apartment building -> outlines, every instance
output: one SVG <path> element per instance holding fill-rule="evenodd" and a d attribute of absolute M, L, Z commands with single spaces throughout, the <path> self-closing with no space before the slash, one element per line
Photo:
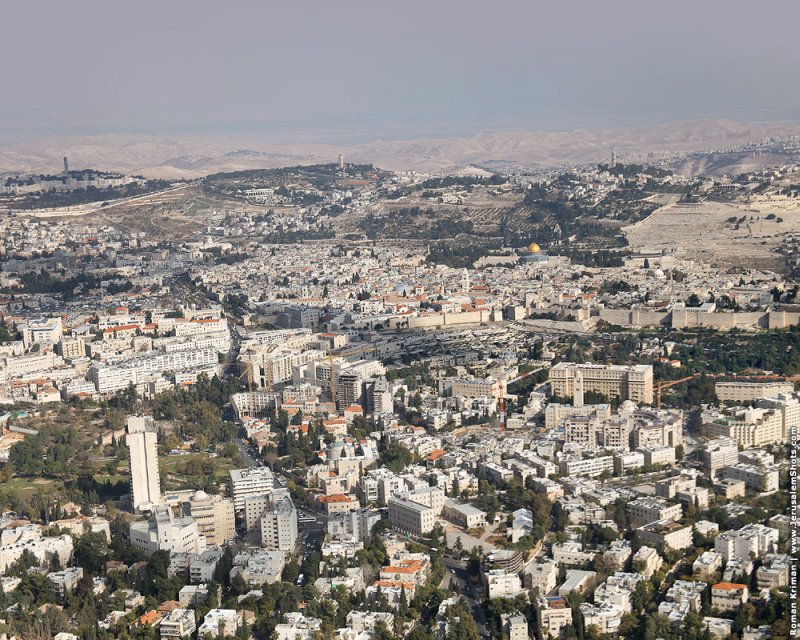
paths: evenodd
<path fill-rule="evenodd" d="M 627 503 L 627 509 L 633 527 L 640 527 L 646 524 L 662 520 L 678 520 L 682 515 L 682 507 L 678 504 L 670 504 L 666 500 L 655 497 L 642 497 Z"/>
<path fill-rule="evenodd" d="M 418 503 L 432 508 L 436 516 L 440 516 L 445 506 L 446 496 L 444 490 L 437 486 L 433 487 L 424 487 L 410 491 L 404 497 Z"/>
<path fill-rule="evenodd" d="M 274 584 L 280 581 L 283 570 L 286 564 L 287 554 L 281 551 L 269 551 L 262 549 L 244 549 L 233 558 L 233 567 L 231 571 L 231 577 L 240 576 L 249 586 L 260 586 L 264 584 Z"/>
<path fill-rule="evenodd" d="M 287 489 L 278 489 L 271 492 L 268 504 L 260 519 L 261 540 L 262 546 L 268 550 L 278 550 L 286 552 L 292 552 L 297 542 L 298 534 L 298 518 L 296 510 Z"/>
<path fill-rule="evenodd" d="M 559 466 L 562 475 L 571 477 L 576 476 L 586 476 L 593 477 L 601 475 L 605 472 L 609 473 L 613 472 L 614 462 L 613 456 L 601 456 L 585 458 L 575 458 L 565 455 L 562 459 Z"/>
<path fill-rule="evenodd" d="M 762 563 L 756 571 L 757 585 L 759 589 L 779 589 L 789 585 L 789 579 L 792 562 L 792 557 L 788 554 L 774 554 L 770 553 L 765 555 Z"/>
<path fill-rule="evenodd" d="M 538 589 L 539 594 L 543 595 L 547 595 L 557 586 L 558 574 L 558 568 L 555 562 L 548 562 L 538 563 L 534 560 L 523 570 L 523 579 L 526 588 L 533 589 Z"/>
<path fill-rule="evenodd" d="M 328 516 L 356 511 L 360 508 L 360 503 L 357 497 L 345 494 L 336 494 L 327 496 L 320 496 L 317 501 L 324 509 Z"/>
<path fill-rule="evenodd" d="M 112 393 L 126 387 L 130 384 L 139 384 L 147 381 L 149 375 L 193 369 L 201 369 L 218 366 L 218 350 L 211 348 L 190 348 L 178 351 L 161 353 L 151 353 L 129 359 L 118 365 L 92 364 L 87 371 L 87 378 L 94 383 L 98 393 Z"/>
<path fill-rule="evenodd" d="M 728 582 L 720 582 L 711 586 L 712 608 L 724 611 L 737 611 L 747 602 L 749 595 L 747 585 Z"/>
<path fill-rule="evenodd" d="M 503 614 L 502 617 L 504 633 L 504 637 L 510 640 L 529 640 L 529 628 L 527 620 L 523 614 Z"/>
<path fill-rule="evenodd" d="M 196 628 L 195 614 L 194 610 L 182 608 L 178 608 L 172 610 L 163 617 L 158 625 L 160 638 L 164 640 L 168 640 L 184 638 L 191 638 Z"/>
<path fill-rule="evenodd" d="M 694 575 L 701 580 L 708 580 L 715 573 L 721 569 L 722 565 L 722 556 L 718 553 L 714 551 L 707 551 L 699 555 L 692 566 Z"/>
<path fill-rule="evenodd" d="M 625 612 L 632 612 L 632 597 L 639 583 L 645 580 L 644 576 L 637 573 L 628 573 L 618 572 L 608 577 L 606 581 L 597 587 L 594 594 L 594 602 L 599 605 L 604 604 L 614 605 L 620 608 Z"/>
<path fill-rule="evenodd" d="M 41 527 L 32 524 L 20 527 L 3 530 L 0 536 L 0 572 L 4 573 L 8 568 L 20 559 L 25 552 L 32 554 L 37 560 L 40 565 L 47 565 L 57 559 L 61 566 L 66 566 L 71 558 L 73 549 L 73 537 L 66 534 L 58 536 L 43 536 Z"/>
<path fill-rule="evenodd" d="M 539 600 L 540 629 L 542 637 L 547 638 L 559 638 L 565 628 L 573 623 L 572 610 L 565 597 L 558 596 L 541 596 Z"/>
<path fill-rule="evenodd" d="M 725 467 L 734 464 L 738 463 L 738 447 L 736 441 L 730 438 L 717 438 L 704 445 L 701 451 L 704 469 L 706 470 L 710 477 L 714 477 L 717 473 Z"/>
<path fill-rule="evenodd" d="M 379 415 L 386 413 L 392 413 L 394 409 L 394 400 L 390 388 L 390 383 L 383 377 L 368 381 L 365 388 L 366 394 L 366 406 L 367 412 Z"/>
<path fill-rule="evenodd" d="M 749 563 L 752 557 L 761 557 L 768 553 L 774 552 L 777 547 L 779 539 L 779 530 L 759 524 L 751 524 L 734 531 L 726 531 L 719 533 L 715 539 L 715 551 L 720 553 L 725 562 L 737 561 Z"/>
<path fill-rule="evenodd" d="M 370 536 L 373 528 L 381 518 L 379 511 L 360 510 L 344 513 L 335 514 L 328 519 L 327 527 L 328 533 L 333 539 L 364 540 Z"/>
<path fill-rule="evenodd" d="M 515 572 L 511 572 L 501 569 L 486 571 L 484 577 L 486 584 L 488 599 L 506 597 L 512 598 L 524 590 L 520 576 Z"/>
<path fill-rule="evenodd" d="M 714 410 L 704 411 L 701 415 L 703 433 L 710 438 L 716 438 L 723 437 L 732 439 L 740 446 L 745 448 L 762 446 L 783 441 L 785 437 L 783 412 L 777 408 L 769 408 L 753 407 L 743 408 L 739 407 L 720 411 Z"/>
<path fill-rule="evenodd" d="M 776 465 L 768 467 L 764 467 L 753 464 L 739 463 L 724 467 L 723 474 L 725 478 L 744 482 L 747 487 L 758 492 L 770 492 L 777 491 L 779 487 L 779 474 L 780 468 Z"/>
<path fill-rule="evenodd" d="M 592 562 L 597 554 L 597 551 L 584 551 L 582 543 L 575 541 L 569 541 L 562 543 L 553 543 L 552 548 L 553 561 L 558 565 L 562 564 L 566 566 L 575 566 L 580 567 L 588 564 Z"/>
<path fill-rule="evenodd" d="M 693 534 L 691 526 L 683 526 L 671 520 L 663 520 L 647 524 L 637 529 L 637 535 L 644 543 L 658 547 L 662 546 L 666 549 L 685 549 L 691 547 L 693 543 Z"/>
<path fill-rule="evenodd" d="M 632 565 L 636 571 L 648 579 L 658 571 L 663 562 L 656 549 L 645 545 L 641 547 L 633 556 L 632 561 Z"/>
<path fill-rule="evenodd" d="M 270 492 L 274 485 L 274 477 L 272 471 L 266 467 L 259 467 L 250 469 L 241 469 L 231 470 L 230 474 L 234 507 L 237 512 L 243 510 L 245 505 L 245 497 L 252 495 L 264 495 Z"/>
<path fill-rule="evenodd" d="M 222 550 L 212 549 L 208 549 L 190 560 L 188 569 L 189 579 L 193 584 L 211 582 L 214 578 L 214 575 L 217 565 L 223 554 Z"/>
<path fill-rule="evenodd" d="M 582 603 L 579 607 L 587 629 L 594 626 L 600 634 L 615 634 L 619 627 L 623 616 L 625 612 L 621 607 L 611 604 L 596 604 Z"/>
<path fill-rule="evenodd" d="M 77 589 L 78 585 L 84 574 L 83 568 L 79 567 L 71 567 L 63 570 L 47 574 L 47 577 L 52 581 L 58 600 L 62 602 L 67 594 L 73 594 Z"/>
<path fill-rule="evenodd" d="M 788 440 L 790 433 L 790 428 L 794 426 L 800 425 L 800 396 L 794 393 L 778 393 L 776 395 L 761 399 L 756 402 L 757 407 L 776 411 L 780 412 L 782 421 L 782 440 Z"/>
<path fill-rule="evenodd" d="M 596 416 L 581 417 L 575 416 L 564 420 L 565 442 L 578 444 L 588 448 L 603 448 L 624 451 L 628 451 L 630 447 L 631 436 L 633 429 L 633 421 L 629 419 L 618 418 L 608 419 L 601 419 Z"/>
<path fill-rule="evenodd" d="M 213 638 L 234 637 L 242 624 L 242 612 L 230 609 L 211 609 L 205 616 L 201 625 L 197 630 L 198 638 L 203 638 L 209 636 Z"/>

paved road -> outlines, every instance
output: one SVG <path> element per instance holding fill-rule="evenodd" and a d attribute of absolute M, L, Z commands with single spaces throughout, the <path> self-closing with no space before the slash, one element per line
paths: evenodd
<path fill-rule="evenodd" d="M 246 466 L 251 469 L 254 468 L 264 466 L 257 454 L 254 454 L 248 446 L 243 442 L 241 438 L 235 437 L 234 441 Z M 276 487 L 283 488 L 286 486 L 284 477 L 274 473 L 274 483 Z"/>
<path fill-rule="evenodd" d="M 261 466 L 255 459 L 248 449 L 248 447 L 244 444 L 240 438 L 236 437 L 234 440 L 241 456 L 246 466 L 251 469 L 256 467 Z"/>
<path fill-rule="evenodd" d="M 479 587 L 474 587 L 469 579 L 464 562 L 450 557 L 444 556 L 442 560 L 447 572 L 452 576 L 451 581 L 456 583 L 458 587 L 458 592 L 464 597 L 471 609 L 473 614 L 478 632 L 482 638 L 491 638 L 485 613 L 481 604 L 481 594 L 476 591 Z"/>

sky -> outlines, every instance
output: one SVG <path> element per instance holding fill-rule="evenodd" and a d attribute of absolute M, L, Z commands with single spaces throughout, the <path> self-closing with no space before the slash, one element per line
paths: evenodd
<path fill-rule="evenodd" d="M 356 141 L 522 129 L 535 130 L 652 123 L 687 119 L 800 120 L 800 88 L 795 30 L 800 18 L 800 1 L 767 0 L 757 3 L 734 0 L 605 0 L 384 1 L 328 0 L 139 0 L 123 2 L 104 0 L 29 0 L 4 3 L 0 25 L 0 58 L 5 72 L 0 91 L 0 142 L 52 136 L 121 133 L 170 134 L 253 134 L 281 141 Z"/>

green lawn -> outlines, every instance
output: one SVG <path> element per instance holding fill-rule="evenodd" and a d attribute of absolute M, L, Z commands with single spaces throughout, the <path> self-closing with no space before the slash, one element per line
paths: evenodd
<path fill-rule="evenodd" d="M 199 454 L 192 455 L 161 457 L 159 461 L 160 472 L 165 487 L 184 488 L 201 488 L 210 480 L 216 484 L 229 482 L 229 470 L 241 467 L 241 462 L 223 458 L 216 458 Z M 194 474 L 185 472 L 186 465 L 194 459 L 202 457 L 203 462 L 212 462 L 214 471 L 209 475 L 204 473 Z M 174 478 L 168 478 L 171 474 Z"/>

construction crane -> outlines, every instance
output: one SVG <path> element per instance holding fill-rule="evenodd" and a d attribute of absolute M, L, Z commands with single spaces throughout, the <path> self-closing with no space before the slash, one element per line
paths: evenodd
<path fill-rule="evenodd" d="M 323 359 L 328 363 L 328 367 L 329 365 L 330 385 L 329 383 L 330 389 L 331 401 L 336 409 L 336 401 L 335 380 L 333 363 L 334 355 L 331 353 Z"/>
<path fill-rule="evenodd" d="M 677 380 L 666 382 L 662 382 L 657 384 L 656 391 L 656 395 L 657 401 L 656 403 L 657 409 L 661 409 L 662 390 L 668 388 L 675 386 L 682 383 L 691 380 L 699 374 L 694 374 L 694 375 L 685 377 Z"/>
<path fill-rule="evenodd" d="M 526 372 L 525 372 L 514 378 L 510 380 L 506 383 L 506 386 L 509 386 L 528 377 L 529 376 L 544 370 L 548 367 L 543 366 Z"/>
<path fill-rule="evenodd" d="M 237 380 L 241 381 L 244 378 L 246 378 L 247 386 L 247 409 L 248 415 L 252 412 L 253 414 L 254 400 L 252 387 L 253 385 L 253 377 L 252 364 L 248 362 L 237 361 L 230 364 L 239 367 L 242 369 L 241 373 L 237 376 Z"/>
<path fill-rule="evenodd" d="M 505 431 L 507 427 L 507 419 L 505 403 L 505 397 L 504 395 L 499 398 L 499 427 L 501 432 Z M 506 382 L 506 391 L 509 386 L 526 378 L 547 368 L 548 367 L 543 366 L 536 369 L 529 370 Z"/>
<path fill-rule="evenodd" d="M 240 367 L 242 371 L 237 377 L 238 380 L 246 379 L 247 387 L 247 400 L 248 412 L 253 414 L 254 418 L 256 413 L 255 406 L 255 399 L 253 386 L 254 380 L 253 361 L 240 361 L 231 363 L 231 365 Z M 272 379 L 272 372 L 271 367 L 265 369 L 265 383 L 267 392 L 272 394 L 273 390 Z M 262 367 L 265 367 L 264 358 L 262 354 Z"/>

